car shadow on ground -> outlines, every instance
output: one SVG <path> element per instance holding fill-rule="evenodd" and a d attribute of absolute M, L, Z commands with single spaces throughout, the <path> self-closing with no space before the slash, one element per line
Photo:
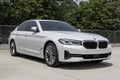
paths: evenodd
<path fill-rule="evenodd" d="M 46 64 L 44 59 L 39 58 L 28 55 L 20 54 L 18 57 L 29 60 L 40 63 L 45 64 Z"/>
<path fill-rule="evenodd" d="M 72 70 L 83 70 L 92 69 L 96 69 L 105 68 L 113 66 L 113 64 L 111 63 L 105 62 L 99 63 L 85 62 L 80 62 L 76 63 L 70 63 L 64 64 L 60 67 L 63 69 Z"/>
<path fill-rule="evenodd" d="M 83 70 L 92 69 L 96 69 L 105 68 L 113 66 L 113 63 L 110 63 L 106 61 L 105 61 L 101 63 L 84 62 L 70 63 L 66 63 L 62 64 L 58 67 L 53 67 L 55 68 L 59 68 L 69 70 Z M 46 64 L 45 61 L 44 59 L 39 58 L 27 55 L 23 55 L 23 54 L 18 57 L 29 60 L 40 63 L 45 64 Z M 47 66 L 48 65 L 46 65 L 46 66 Z"/>

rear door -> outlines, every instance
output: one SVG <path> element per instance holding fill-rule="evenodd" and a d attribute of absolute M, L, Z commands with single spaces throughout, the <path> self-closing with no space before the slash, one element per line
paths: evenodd
<path fill-rule="evenodd" d="M 26 46 L 25 42 L 26 44 L 25 40 L 26 42 L 26 28 L 28 24 L 28 22 L 23 22 L 25 23 L 20 24 L 18 28 L 17 27 L 16 40 L 15 38 L 16 42 L 15 40 L 17 46 L 18 52 L 24 53 L 26 50 L 25 44 Z"/>

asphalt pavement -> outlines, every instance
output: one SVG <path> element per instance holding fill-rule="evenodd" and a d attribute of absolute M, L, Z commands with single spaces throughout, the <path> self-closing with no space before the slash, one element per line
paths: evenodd
<path fill-rule="evenodd" d="M 110 60 L 107 60 L 102 63 L 98 64 L 88 63 L 89 62 L 75 63 L 71 63 L 63 64 L 59 67 L 55 68 L 49 67 L 45 64 L 45 61 L 39 58 L 37 58 L 25 55 L 22 55 L 18 57 L 12 57 L 10 54 L 9 50 L 0 50 L 0 80 L 120 80 L 120 47 L 113 47 L 112 52 L 112 56 Z"/>

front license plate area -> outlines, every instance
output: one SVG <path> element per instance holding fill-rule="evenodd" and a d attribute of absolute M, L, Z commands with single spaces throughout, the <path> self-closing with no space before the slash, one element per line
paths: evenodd
<path fill-rule="evenodd" d="M 94 58 L 99 58 L 101 56 L 99 55 L 93 55 Z"/>

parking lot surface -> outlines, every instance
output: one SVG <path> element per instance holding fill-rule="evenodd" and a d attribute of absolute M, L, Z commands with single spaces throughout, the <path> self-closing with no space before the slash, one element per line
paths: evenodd
<path fill-rule="evenodd" d="M 103 63 L 97 64 L 90 63 L 86 62 L 82 63 L 71 63 L 63 64 L 59 67 L 55 68 L 49 67 L 46 65 L 44 60 L 37 58 L 25 55 L 22 55 L 18 57 L 12 57 L 9 52 L 9 50 L 0 50 L 0 80 L 120 80 L 120 47 L 115 47 L 111 50 L 113 51 L 112 58 L 109 60 L 104 61 Z"/>

